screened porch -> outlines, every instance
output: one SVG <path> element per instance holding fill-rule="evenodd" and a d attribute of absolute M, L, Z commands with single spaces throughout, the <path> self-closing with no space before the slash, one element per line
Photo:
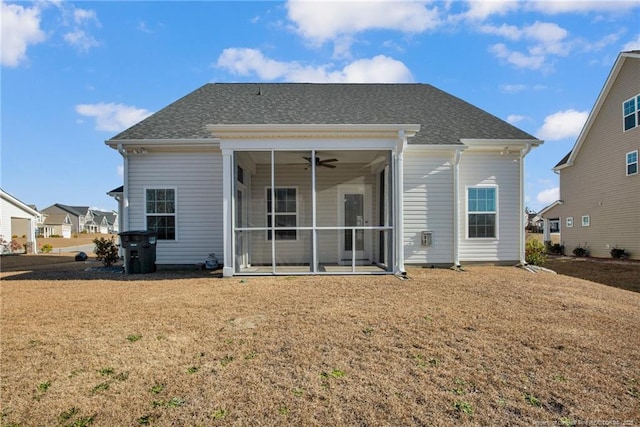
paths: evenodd
<path fill-rule="evenodd" d="M 234 274 L 387 274 L 393 271 L 394 248 L 391 170 L 391 150 L 376 149 L 372 150 L 286 150 L 232 151 L 232 239 L 234 259 Z"/>

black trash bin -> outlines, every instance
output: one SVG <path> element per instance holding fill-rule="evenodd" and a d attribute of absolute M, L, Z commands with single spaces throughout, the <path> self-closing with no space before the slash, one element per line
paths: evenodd
<path fill-rule="evenodd" d="M 143 230 L 139 231 L 130 231 L 119 233 L 121 246 L 124 250 L 124 259 L 125 273 L 130 274 L 142 274 L 156 272 L 156 251 L 157 233 L 153 231 Z"/>

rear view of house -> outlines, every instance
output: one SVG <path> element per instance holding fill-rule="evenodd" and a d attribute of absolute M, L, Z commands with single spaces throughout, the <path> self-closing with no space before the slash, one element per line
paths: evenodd
<path fill-rule="evenodd" d="M 400 273 L 406 265 L 458 265 L 464 262 L 524 262 L 524 237 L 523 170 L 526 153 L 543 142 L 482 110 L 427 84 L 207 84 L 105 142 L 124 157 L 124 186 L 116 194 L 122 209 L 122 230 L 152 230 L 158 232 L 157 257 L 158 264 L 190 264 L 202 262 L 213 251 L 224 264 L 224 275 L 255 274 L 291 274 Z"/>
<path fill-rule="evenodd" d="M 632 258 L 640 259 L 640 176 L 638 168 L 640 144 L 640 51 L 628 51 L 619 55 L 578 139 L 573 148 L 553 169 L 560 175 L 560 199 L 540 212 L 545 219 L 547 236 L 556 223 L 560 241 L 568 254 L 578 246 L 587 248 L 590 254 L 597 257 L 609 257 L 612 249 L 623 249 Z"/>

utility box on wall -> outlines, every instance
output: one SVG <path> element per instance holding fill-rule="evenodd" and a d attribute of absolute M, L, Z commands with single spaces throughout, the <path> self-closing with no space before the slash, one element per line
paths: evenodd
<path fill-rule="evenodd" d="M 426 247 L 431 247 L 432 245 L 433 234 L 432 231 L 422 231 L 421 234 L 421 246 Z"/>

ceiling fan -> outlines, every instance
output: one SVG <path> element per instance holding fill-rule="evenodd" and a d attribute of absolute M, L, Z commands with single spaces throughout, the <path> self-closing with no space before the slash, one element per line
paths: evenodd
<path fill-rule="evenodd" d="M 335 168 L 336 166 L 330 163 L 336 162 L 339 160 L 335 158 L 334 158 L 322 160 L 321 161 L 319 157 L 315 157 L 315 163 L 316 167 L 321 167 L 319 166 L 330 168 Z M 303 157 L 308 163 L 308 164 L 307 168 L 311 166 L 312 157 Z"/>

